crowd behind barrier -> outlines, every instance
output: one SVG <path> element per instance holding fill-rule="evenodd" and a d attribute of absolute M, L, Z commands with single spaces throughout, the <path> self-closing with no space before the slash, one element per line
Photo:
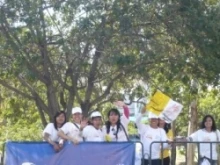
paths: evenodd
<path fill-rule="evenodd" d="M 62 164 L 69 165 L 100 165 L 104 163 L 106 165 L 135 165 L 139 162 L 144 158 L 143 144 L 140 142 L 110 142 L 112 143 L 104 142 L 83 142 L 78 145 L 74 145 L 69 142 L 65 143 L 64 148 L 61 152 L 56 153 L 53 149 L 48 143 L 44 142 L 7 142 L 4 147 L 5 151 L 1 160 L 1 165 L 64 165 Z M 192 142 L 188 141 L 174 141 L 169 144 L 173 147 L 184 146 L 185 148 L 185 155 L 187 155 L 187 144 L 197 144 L 197 159 L 198 157 L 197 165 L 201 165 L 199 158 L 201 160 L 200 145 L 205 144 L 210 145 L 210 158 L 212 159 L 213 144 L 220 144 L 220 142 L 204 142 L 196 141 Z M 152 149 L 153 144 L 157 143 L 161 144 L 161 154 L 163 149 L 163 143 L 167 143 L 167 141 L 153 141 L 150 146 L 149 165 L 153 165 L 151 161 Z M 137 152 L 136 147 L 138 143 L 141 148 L 141 152 Z M 187 165 L 188 160 L 186 156 L 185 165 Z M 160 165 L 164 165 L 163 160 Z M 208 163 L 211 165 L 215 165 L 216 164 Z M 142 165 L 147 165 L 143 163 L 142 163 Z"/>
<path fill-rule="evenodd" d="M 140 121 L 145 114 L 147 109 L 144 106 L 141 111 L 136 117 L 136 125 L 140 139 L 139 139 L 141 146 L 136 142 L 131 142 L 128 135 L 129 109 L 123 102 L 119 101 L 114 104 L 123 109 L 122 115 L 116 107 L 109 110 L 107 115 L 108 119 L 105 123 L 102 123 L 102 116 L 100 112 L 96 111 L 91 112 L 89 119 L 83 119 L 81 107 L 76 107 L 72 109 L 72 122 L 67 122 L 65 112 L 62 111 L 55 114 L 53 123 L 49 123 L 43 131 L 43 139 L 49 143 L 44 143 L 51 148 L 45 153 L 43 149 L 44 147 L 38 145 L 37 148 L 41 150 L 40 154 L 44 153 L 44 155 L 42 155 L 36 159 L 36 148 L 34 149 L 29 148 L 30 144 L 22 147 L 27 147 L 29 152 L 27 152 L 27 149 L 17 148 L 21 143 L 14 143 L 10 142 L 6 143 L 6 165 L 30 165 L 26 159 L 30 156 L 35 156 L 33 161 L 31 165 L 69 165 L 96 165 L 110 163 L 109 165 L 170 165 L 170 148 L 175 146 L 175 143 L 180 143 L 180 141 L 175 142 L 170 123 L 166 123 L 166 121 L 157 114 L 150 111 L 148 113 L 149 124 L 145 124 Z M 200 129 L 184 139 L 181 144 L 195 143 L 199 144 L 198 149 L 199 160 L 198 161 L 200 165 L 217 165 L 217 145 L 214 143 L 219 143 L 220 132 L 216 127 L 214 118 L 210 115 L 206 115 L 201 123 Z M 119 150 L 113 147 L 109 149 L 112 145 L 118 146 L 122 144 L 132 144 L 133 148 L 131 150 L 126 147 L 123 147 Z M 43 156 L 47 156 L 48 152 L 50 156 L 45 161 L 47 162 L 40 162 Z M 90 144 L 90 154 L 86 147 L 81 147 L 87 144 Z M 129 153 L 131 160 L 125 159 L 125 155 Z M 114 159 L 115 162 L 107 161 L 106 160 Z M 121 154 L 118 158 L 117 152 Z M 91 157 L 91 155 L 96 155 L 96 157 Z M 207 144 L 202 143 L 210 143 L 210 146 Z M 25 162 L 17 162 L 20 161 L 27 161 Z M 115 153 L 108 153 L 112 151 Z M 95 160 L 95 163 L 91 163 Z"/>

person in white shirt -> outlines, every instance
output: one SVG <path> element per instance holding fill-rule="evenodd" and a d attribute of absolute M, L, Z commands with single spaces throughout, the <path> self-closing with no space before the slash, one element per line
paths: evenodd
<path fill-rule="evenodd" d="M 83 129 L 87 124 L 87 120 L 82 120 L 82 111 L 80 107 L 76 107 L 72 109 L 72 118 L 73 122 L 67 122 L 67 123 L 63 125 L 63 127 L 59 130 L 58 135 L 62 138 L 69 141 L 74 142 L 72 143 L 77 144 L 82 141 L 83 141 L 83 139 L 81 133 L 81 132 Z"/>
<path fill-rule="evenodd" d="M 96 111 L 92 112 L 92 113 L 90 117 L 91 121 L 91 125 L 87 125 L 83 130 L 82 135 L 85 141 L 91 141 L 100 142 L 104 141 L 104 137 L 101 128 L 100 130 L 102 123 L 102 116 L 100 112 Z"/>
<path fill-rule="evenodd" d="M 120 101 L 116 101 L 115 103 L 114 101 L 115 106 L 120 109 L 123 109 L 123 113 L 121 116 L 119 110 L 115 108 L 111 109 L 108 113 L 108 120 L 104 126 L 103 127 L 103 131 L 105 139 L 105 141 L 110 142 L 122 142 L 129 141 L 128 132 L 128 125 L 130 121 L 129 118 L 129 110 L 127 106 L 124 102 Z M 136 145 L 135 160 L 135 165 L 140 165 L 141 163 L 141 155 L 142 157 L 141 150 L 141 146 L 138 142 Z"/>
<path fill-rule="evenodd" d="M 201 124 L 201 128 L 197 131 L 190 135 L 187 139 L 189 141 L 193 141 L 210 142 L 214 142 L 219 141 L 220 135 L 220 134 L 219 130 L 217 130 L 214 118 L 210 115 L 206 115 L 203 119 L 203 120 Z M 217 148 L 216 143 L 213 143 L 212 146 L 212 155 L 211 152 L 211 147 L 210 143 L 201 143 L 199 148 L 199 152 L 200 156 L 199 163 L 201 165 L 217 165 Z"/>
<path fill-rule="evenodd" d="M 53 123 L 49 123 L 45 128 L 43 132 L 43 136 L 44 140 L 50 143 L 53 147 L 56 152 L 60 151 L 62 148 L 62 140 L 63 139 L 59 138 L 58 134 L 58 130 L 66 123 L 66 116 L 64 111 L 59 111 L 61 112 L 57 112 L 54 117 L 54 121 Z M 59 144 L 57 143 L 60 142 Z"/>
<path fill-rule="evenodd" d="M 127 106 L 121 101 L 118 101 L 114 103 L 117 107 L 122 108 L 123 108 L 124 112 L 121 116 L 120 113 L 118 109 L 114 108 L 111 109 L 108 113 L 108 120 L 105 125 L 104 127 L 103 125 L 103 131 L 105 138 L 106 141 L 119 141 L 117 142 L 127 141 L 129 140 L 128 136 L 128 132 L 127 130 L 129 122 L 129 110 Z"/>
<path fill-rule="evenodd" d="M 161 144 L 159 143 L 153 143 L 150 151 L 150 146 L 152 142 L 157 141 L 166 141 L 168 140 L 165 132 L 164 129 L 158 127 L 159 117 L 151 112 L 149 112 L 149 117 L 148 115 L 149 121 L 149 125 L 142 124 L 141 121 L 142 116 L 146 111 L 146 109 L 144 107 L 140 115 L 139 113 L 136 119 L 136 124 L 140 135 L 140 139 L 143 144 L 144 150 L 144 164 L 147 165 L 150 163 L 149 159 L 150 155 L 150 152 L 151 152 L 151 164 L 154 165 L 160 165 L 161 161 L 160 155 L 161 153 Z M 163 147 L 164 149 L 169 147 L 170 146 L 166 143 L 163 143 Z"/>

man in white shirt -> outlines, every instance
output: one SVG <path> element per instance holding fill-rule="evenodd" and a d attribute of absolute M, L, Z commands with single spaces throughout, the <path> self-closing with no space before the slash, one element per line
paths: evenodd
<path fill-rule="evenodd" d="M 86 126 L 83 130 L 83 134 L 82 132 L 83 137 L 85 140 L 86 141 L 94 141 L 99 142 L 104 141 L 104 137 L 101 128 L 100 130 L 102 123 L 102 114 L 101 116 L 100 112 L 96 111 L 92 113 L 90 117 L 91 119 L 91 125 Z"/>
<path fill-rule="evenodd" d="M 78 144 L 79 142 L 83 141 L 83 139 L 81 133 L 81 132 L 86 125 L 87 125 L 87 121 L 82 121 L 82 111 L 80 107 L 76 107 L 72 109 L 72 116 L 73 122 L 68 122 L 59 130 L 58 135 L 62 138 L 66 140 L 72 141 L 74 144 Z"/>
<path fill-rule="evenodd" d="M 142 115 L 146 112 L 145 108 L 143 108 L 142 113 L 137 116 L 136 120 L 136 124 L 138 128 L 138 132 L 140 133 L 141 141 L 143 143 L 144 151 L 144 164 L 147 165 L 150 163 L 149 157 L 151 160 L 151 164 L 154 165 L 160 165 L 161 161 L 160 157 L 161 149 L 161 144 L 159 143 L 153 143 L 151 149 L 150 148 L 151 143 L 155 141 L 167 141 L 167 137 L 165 132 L 164 129 L 158 127 L 158 122 L 159 117 L 151 112 L 149 112 L 149 125 L 142 124 L 141 121 Z M 163 146 L 164 149 L 168 147 L 169 145 L 166 143 L 164 143 Z M 150 157 L 151 155 L 151 159 Z"/>

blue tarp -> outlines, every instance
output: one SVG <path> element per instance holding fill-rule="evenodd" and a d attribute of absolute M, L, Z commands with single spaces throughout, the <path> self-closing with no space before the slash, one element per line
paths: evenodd
<path fill-rule="evenodd" d="M 77 145 L 73 145 L 72 143 L 66 143 L 63 149 L 59 153 L 55 153 L 51 145 L 45 142 L 6 142 L 6 165 L 134 165 L 135 153 L 135 144 L 131 142 L 123 142 L 119 143 L 119 142 L 114 143 L 94 142 L 89 142 L 81 143 Z"/>

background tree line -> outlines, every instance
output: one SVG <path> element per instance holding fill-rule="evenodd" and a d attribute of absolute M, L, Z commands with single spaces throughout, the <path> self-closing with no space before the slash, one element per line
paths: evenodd
<path fill-rule="evenodd" d="M 18 140 L 22 139 L 29 140 L 40 139 L 40 133 L 44 126 L 53 119 L 55 112 L 59 110 L 65 110 L 69 118 L 72 106 L 81 106 L 85 116 L 92 109 L 106 110 L 110 102 L 121 98 L 121 90 L 131 93 L 131 97 L 148 97 L 158 88 L 184 105 L 184 109 L 180 116 L 175 123 L 176 134 L 183 135 L 192 132 L 197 128 L 199 120 L 204 114 L 209 113 L 215 115 L 217 122 L 219 118 L 219 91 L 220 53 L 219 49 L 220 37 L 220 25 L 219 21 L 220 11 L 219 1 L 213 0 L 192 1 L 188 0 L 93 0 L 5 0 L 0 2 L 0 93 L 1 143 L 7 139 Z M 146 91 L 135 83 L 141 79 L 150 89 Z M 189 130 L 185 123 L 190 120 Z"/>

